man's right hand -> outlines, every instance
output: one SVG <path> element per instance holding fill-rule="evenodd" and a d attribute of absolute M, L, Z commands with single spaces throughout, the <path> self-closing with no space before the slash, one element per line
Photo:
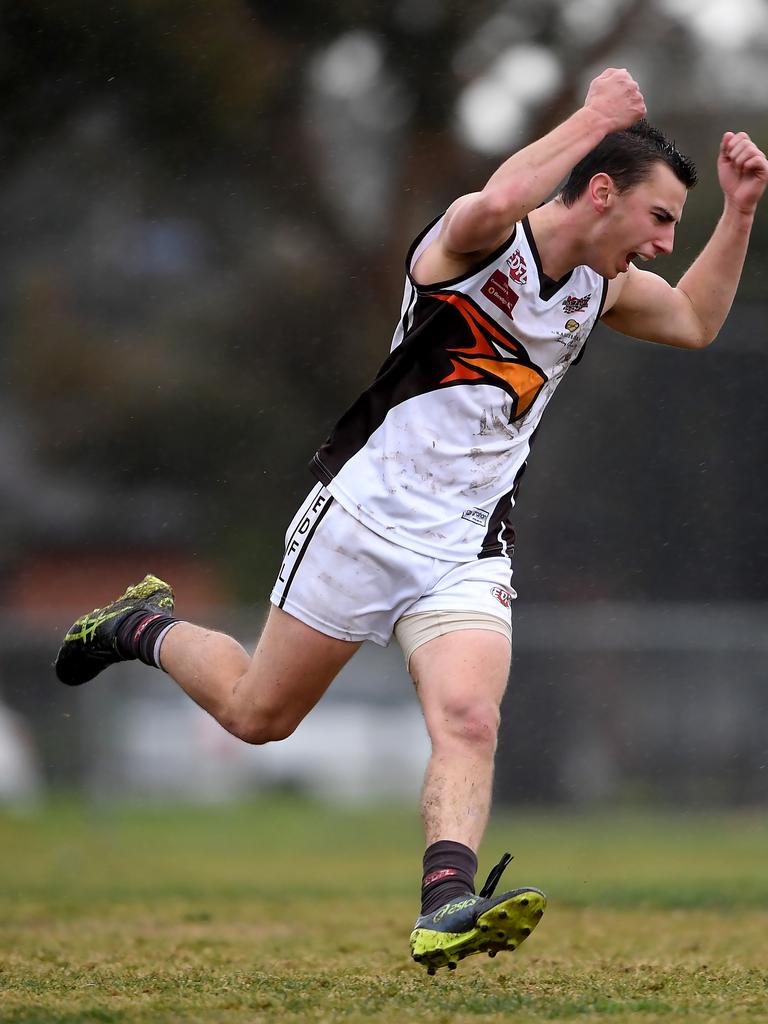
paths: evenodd
<path fill-rule="evenodd" d="M 425 286 L 464 275 L 509 238 L 516 223 L 547 199 L 578 162 L 586 156 L 608 133 L 629 127 L 645 115 L 645 104 L 638 86 L 626 69 L 607 69 L 591 83 L 584 106 L 559 126 L 508 158 L 490 178 L 482 190 L 461 197 L 450 206 L 438 237 L 427 248 L 413 268 L 413 276 L 418 283 Z"/>
<path fill-rule="evenodd" d="M 640 88 L 626 69 L 609 68 L 591 82 L 584 105 L 604 118 L 607 124 L 606 133 L 622 130 L 629 127 L 645 116 L 646 108 Z"/>

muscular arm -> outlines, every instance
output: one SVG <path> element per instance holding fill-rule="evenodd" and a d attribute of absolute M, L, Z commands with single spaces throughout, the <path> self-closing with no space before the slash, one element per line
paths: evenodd
<path fill-rule="evenodd" d="M 575 165 L 609 133 L 629 126 L 645 115 L 645 106 L 639 88 L 626 70 L 608 69 L 591 83 L 584 106 L 547 135 L 514 154 L 499 167 L 481 191 L 463 196 L 456 200 L 447 211 L 440 234 L 420 258 L 414 272 L 417 281 L 424 284 L 457 275 L 498 247 L 511 232 L 513 225 L 547 198 Z"/>
<path fill-rule="evenodd" d="M 632 267 L 622 280 L 611 283 L 618 296 L 612 306 L 610 290 L 603 320 L 615 330 L 639 339 L 686 348 L 702 348 L 714 341 L 728 314 L 738 285 L 746 254 L 753 217 L 727 207 L 707 245 L 675 287 L 656 274 Z"/>
<path fill-rule="evenodd" d="M 704 348 L 715 339 L 730 310 L 741 276 L 757 204 L 768 182 L 768 159 L 745 134 L 725 133 L 718 160 L 719 175 L 725 198 L 724 211 L 707 245 L 674 288 L 657 275 L 631 267 L 629 272 L 611 283 L 603 319 L 609 325 L 622 333 L 641 339 L 686 348 Z"/>
<path fill-rule="evenodd" d="M 548 197 L 579 160 L 600 142 L 607 132 L 605 116 L 585 105 L 551 132 L 508 158 L 491 177 L 481 192 L 472 193 L 459 198 L 448 210 L 442 244 L 446 250 L 458 254 L 472 253 L 493 248 L 510 232 L 512 226 Z"/>

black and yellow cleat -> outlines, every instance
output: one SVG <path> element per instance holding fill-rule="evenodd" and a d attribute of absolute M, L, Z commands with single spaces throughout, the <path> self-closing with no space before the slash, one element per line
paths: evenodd
<path fill-rule="evenodd" d="M 547 902 L 544 893 L 533 887 L 517 888 L 492 899 L 492 894 L 505 868 L 512 858 L 507 852 L 490 874 L 479 895 L 467 892 L 466 897 L 453 899 L 432 913 L 421 915 L 417 920 L 410 938 L 411 954 L 414 961 L 424 965 L 431 976 L 440 968 L 456 969 L 459 961 L 473 954 L 486 953 L 492 958 L 500 951 L 514 951 L 531 933 L 541 919 Z"/>
<path fill-rule="evenodd" d="M 142 581 L 128 588 L 122 596 L 102 608 L 98 608 L 76 620 L 65 636 L 54 665 L 58 679 L 67 685 L 76 686 L 91 680 L 105 668 L 123 659 L 116 649 L 117 627 L 125 615 L 132 612 L 145 610 L 149 613 L 172 615 L 174 606 L 174 596 L 171 587 L 156 576 L 146 575 Z"/>

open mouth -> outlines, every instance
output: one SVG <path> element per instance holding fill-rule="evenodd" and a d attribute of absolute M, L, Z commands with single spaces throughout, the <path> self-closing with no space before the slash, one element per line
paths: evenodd
<path fill-rule="evenodd" d="M 647 262 L 652 258 L 639 252 L 633 252 L 628 253 L 626 257 L 627 264 L 628 264 L 636 260 L 642 262 Z"/>

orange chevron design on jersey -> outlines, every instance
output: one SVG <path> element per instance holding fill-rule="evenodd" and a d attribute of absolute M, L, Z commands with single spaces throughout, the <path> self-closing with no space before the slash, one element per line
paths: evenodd
<path fill-rule="evenodd" d="M 449 303 L 455 307 L 465 320 L 474 340 L 474 344 L 466 348 L 451 348 L 453 371 L 441 380 L 439 384 L 446 384 L 462 380 L 466 381 L 495 379 L 517 400 L 513 418 L 518 418 L 530 408 L 547 379 L 539 369 L 530 363 L 527 353 L 521 344 L 501 331 L 464 297 L 456 293 L 436 293 L 433 297 Z M 512 358 L 500 356 L 488 337 L 493 338 Z"/>

